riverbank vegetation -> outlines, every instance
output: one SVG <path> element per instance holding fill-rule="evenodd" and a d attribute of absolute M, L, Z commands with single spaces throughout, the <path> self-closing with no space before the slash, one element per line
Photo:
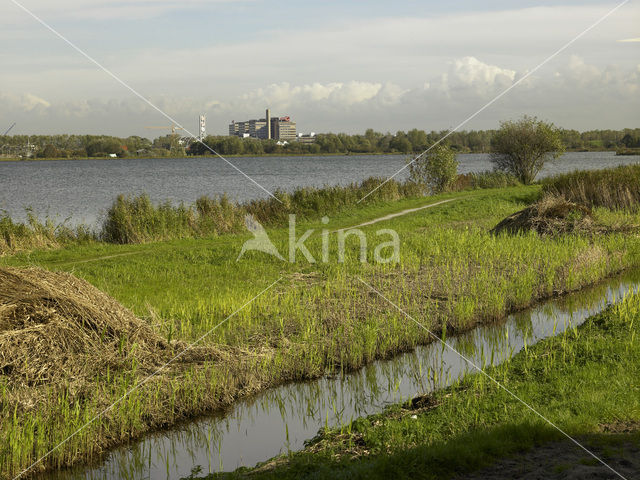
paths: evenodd
<path fill-rule="evenodd" d="M 11 252 L 58 248 L 69 245 L 76 245 L 89 243 L 97 241 L 97 236 L 89 227 L 82 225 L 75 227 L 70 227 L 64 224 L 57 223 L 50 219 L 40 220 L 29 210 L 27 210 L 27 222 L 15 222 L 10 216 L 0 210 L 0 257 Z"/>
<path fill-rule="evenodd" d="M 353 207 L 360 201 L 363 206 L 406 199 L 423 197 L 427 191 L 425 186 L 410 180 L 402 182 L 372 177 L 359 182 L 344 186 L 306 187 L 297 189 L 292 192 L 275 191 L 273 197 L 252 200 L 242 204 L 237 204 L 229 200 L 227 196 L 216 197 L 202 196 L 192 205 L 164 203 L 153 204 L 147 195 L 132 196 L 120 195 L 109 208 L 97 232 L 84 224 L 71 228 L 64 223 L 58 225 L 49 219 L 41 221 L 28 211 L 26 222 L 15 222 L 7 215 L 0 217 L 0 255 L 35 249 L 55 248 L 90 242 L 103 242 L 120 244 L 143 243 L 183 238 L 200 238 L 215 235 L 241 232 L 245 230 L 245 215 L 251 215 L 264 226 L 281 226 L 287 223 L 290 214 L 295 214 L 298 220 L 317 219 L 325 215 L 332 215 Z M 497 172 L 484 172 L 460 175 L 450 190 L 484 189 L 520 185 L 516 178 L 510 175 Z"/>
<path fill-rule="evenodd" d="M 13 221 L 7 214 L 0 216 L 0 255 L 21 251 L 51 248 L 95 242 L 101 242 L 121 244 L 143 243 L 183 238 L 198 238 L 245 231 L 245 215 L 251 215 L 264 226 L 281 226 L 287 222 L 290 214 L 295 214 L 299 220 L 317 219 L 324 215 L 332 215 L 353 206 L 364 197 L 362 205 L 370 205 L 382 202 L 392 202 L 402 199 L 424 197 L 425 191 L 423 187 L 411 181 L 401 182 L 373 177 L 345 186 L 306 187 L 297 189 L 292 192 L 275 191 L 273 197 L 252 200 L 242 204 L 237 204 L 229 200 L 227 196 L 216 197 L 202 196 L 192 205 L 164 203 L 153 204 L 146 194 L 135 196 L 119 195 L 107 211 L 97 232 L 84 225 L 69 227 L 65 223 L 57 224 L 50 219 L 39 220 L 28 209 L 26 222 Z M 485 174 L 490 178 L 483 181 L 484 174 L 474 174 L 469 181 L 464 182 L 464 188 L 473 188 L 477 185 L 490 186 L 492 174 Z"/>
<path fill-rule="evenodd" d="M 577 478 L 614 478 L 612 472 L 494 382 L 492 378 L 591 451 L 628 479 L 640 469 L 640 397 L 636 394 L 640 372 L 640 293 L 630 292 L 621 302 L 587 320 L 584 324 L 525 348 L 505 363 L 485 369 L 488 376 L 475 372 L 466 376 L 449 387 L 388 408 L 382 413 L 359 419 L 341 427 L 322 431 L 302 451 L 267 462 L 260 468 L 207 477 L 212 478 L 316 478 L 418 478 L 433 479 L 462 478 L 518 478 L 537 471 L 536 478 L 565 478 L 570 472 Z"/>
<path fill-rule="evenodd" d="M 447 193 L 432 197 L 400 197 L 336 210 L 326 225 L 316 215 L 298 221 L 298 237 L 308 229 L 314 229 L 305 245 L 316 260 L 313 264 L 299 252 L 297 263 L 283 262 L 259 252 L 249 252 L 236 262 L 243 242 L 251 236 L 244 233 L 125 245 L 96 242 L 59 249 L 33 251 L 0 258 L 0 267 L 38 267 L 53 271 L 71 271 L 79 280 L 64 276 L 56 279 L 32 269 L 28 281 L 80 285 L 77 298 L 98 298 L 96 293 L 84 295 L 82 279 L 106 293 L 133 313 L 128 324 L 148 327 L 157 356 L 149 357 L 149 346 L 121 327 L 91 322 L 93 307 L 82 302 L 72 309 L 42 284 L 0 297 L 0 337 L 12 339 L 2 351 L 0 370 L 0 474 L 16 474 L 136 385 L 166 355 L 179 353 L 186 343 L 212 332 L 170 369 L 161 372 L 53 452 L 37 468 L 54 468 L 100 456 L 106 449 L 148 431 L 233 403 L 235 399 L 284 382 L 315 378 L 329 372 L 346 371 L 431 341 L 425 331 L 411 324 L 385 302 L 371 297 L 358 276 L 375 286 L 411 314 L 425 318 L 433 332 L 452 334 L 495 320 L 547 297 L 581 288 L 624 269 L 640 266 L 640 241 L 636 235 L 613 233 L 591 236 L 577 234 L 540 236 L 533 232 L 495 236 L 488 231 L 505 217 L 539 199 L 540 186 L 517 187 Z M 68 356 L 83 358 L 102 342 L 119 348 L 105 359 L 106 371 L 69 376 L 51 366 L 35 369 L 37 348 L 25 348 L 25 340 L 44 346 L 54 334 L 43 326 L 77 325 L 81 341 L 68 343 Z M 321 235 L 323 229 L 334 231 L 400 211 L 450 199 L 448 203 L 361 228 L 370 247 L 365 250 L 368 263 L 361 263 L 361 250 L 357 237 L 350 238 L 341 263 L 336 235 Z M 376 233 L 378 228 L 394 228 L 402 240 L 398 263 L 372 264 L 374 246 L 385 240 Z M 288 252 L 289 230 L 275 223 L 268 234 L 279 252 Z M 636 214 L 595 209 L 594 216 L 602 223 L 615 223 L 619 216 L 637 219 Z M 19 314 L 37 301 L 41 307 L 25 321 Z M 327 261 L 322 261 L 325 237 L 329 239 Z M 45 320 L 54 314 L 64 316 L 58 323 Z M 267 294 L 253 298 L 271 285 Z M 39 288 L 48 294 L 32 295 Z M 5 275 L 21 275 L 9 269 Z M 122 310 L 106 300 L 114 311 Z"/>
<path fill-rule="evenodd" d="M 640 165 L 629 165 L 598 171 L 576 171 L 572 173 L 557 176 L 544 181 L 544 191 L 556 195 L 560 195 L 571 201 L 577 202 L 590 207 L 605 207 L 618 210 L 637 210 L 640 203 Z"/>
<path fill-rule="evenodd" d="M 118 137 L 102 135 L 24 135 L 0 136 L 0 157 L 73 158 L 103 158 L 113 155 L 121 158 L 132 157 L 150 158 L 190 155 L 208 155 L 212 154 L 204 145 L 189 138 L 181 139 L 177 134 L 169 134 L 151 140 L 140 136 Z M 206 136 L 204 143 L 222 155 L 245 155 L 249 156 L 286 154 L 351 154 L 394 153 L 403 154 L 420 153 L 447 134 L 447 131 L 425 131 L 416 129 L 383 133 L 369 129 L 363 134 L 328 133 L 317 135 L 314 143 L 291 142 L 285 145 L 278 145 L 275 140 L 244 139 L 228 136 Z M 597 130 L 581 132 L 564 129 L 560 132 L 564 149 L 571 151 L 596 151 L 639 148 L 640 144 L 640 129 L 627 128 L 622 130 Z M 447 138 L 445 143 L 458 153 L 487 153 L 491 151 L 491 140 L 494 134 L 494 130 L 452 132 Z"/>

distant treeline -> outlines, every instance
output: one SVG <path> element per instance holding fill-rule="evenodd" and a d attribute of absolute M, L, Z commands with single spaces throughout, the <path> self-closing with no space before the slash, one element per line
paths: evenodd
<path fill-rule="evenodd" d="M 33 156 L 41 158 L 102 157 L 113 155 L 120 157 L 164 157 L 180 155 L 204 155 L 211 152 L 201 143 L 174 135 L 166 135 L 152 140 L 136 136 L 122 138 L 99 135 L 16 135 L 12 136 L 0 136 L 0 156 Z M 414 129 L 407 132 L 383 133 L 369 129 L 362 135 L 335 134 L 331 133 L 317 135 L 314 143 L 291 142 L 282 146 L 273 140 L 242 139 L 230 136 L 208 136 L 203 140 L 210 148 L 223 155 L 302 154 L 414 153 L 423 151 L 431 144 L 444 136 L 446 131 L 425 131 Z M 595 130 L 584 132 L 573 130 L 562 130 L 562 138 L 567 150 L 611 150 L 640 148 L 640 128 L 618 130 Z M 445 141 L 451 148 L 460 153 L 481 153 L 490 151 L 490 143 L 494 130 L 453 132 Z"/>

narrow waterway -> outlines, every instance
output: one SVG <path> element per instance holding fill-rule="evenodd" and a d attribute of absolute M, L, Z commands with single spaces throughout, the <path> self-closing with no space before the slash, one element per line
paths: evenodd
<path fill-rule="evenodd" d="M 343 377 L 326 377 L 310 382 L 285 385 L 239 402 L 225 414 L 210 416 L 163 432 L 150 435 L 138 442 L 113 451 L 100 465 L 47 473 L 39 478 L 51 480 L 102 479 L 176 479 L 189 475 L 193 467 L 200 466 L 202 473 L 233 470 L 241 466 L 251 466 L 284 452 L 299 449 L 324 426 L 336 426 L 361 416 L 379 412 L 387 405 L 446 386 L 472 369 L 456 354 L 438 342 L 388 360 L 379 361 Z M 640 286 L 640 271 L 634 271 L 565 297 L 553 299 L 531 309 L 512 315 L 503 323 L 477 328 L 463 335 L 447 340 L 453 347 L 478 364 L 484 365 L 501 363 L 527 345 L 578 326 L 591 316 Z"/>

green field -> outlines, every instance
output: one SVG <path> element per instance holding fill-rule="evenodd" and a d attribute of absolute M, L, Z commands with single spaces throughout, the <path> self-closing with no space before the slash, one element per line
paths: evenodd
<path fill-rule="evenodd" d="M 315 378 L 328 371 L 352 370 L 376 358 L 389 356 L 429 341 L 428 333 L 407 321 L 391 306 L 373 296 L 357 278 L 361 277 L 410 313 L 426 320 L 426 326 L 436 332 L 462 332 L 480 322 L 490 322 L 548 297 L 576 290 L 628 268 L 640 266 L 640 238 L 622 233 L 544 237 L 531 233 L 513 236 L 492 236 L 488 230 L 505 217 L 537 199 L 540 186 L 459 192 L 432 197 L 412 198 L 351 208 L 335 214 L 325 226 L 319 219 L 299 221 L 298 237 L 308 228 L 316 229 L 306 245 L 318 262 L 310 264 L 299 252 L 297 263 L 283 262 L 259 252 L 251 252 L 236 262 L 243 242 L 252 237 L 245 233 L 132 245 L 117 245 L 95 242 L 53 250 L 25 252 L 0 258 L 0 266 L 34 266 L 71 272 L 106 292 L 150 323 L 155 333 L 169 342 L 194 340 L 216 327 L 200 344 L 212 355 L 181 363 L 180 370 L 163 373 L 128 396 L 99 423 L 92 423 L 45 459 L 38 468 L 65 465 L 99 455 L 109 447 L 153 429 L 229 404 L 241 396 L 287 381 Z M 73 390 L 63 383 L 38 387 L 38 408 L 28 408 L 16 401 L 10 388 L 0 384 L 0 476 L 19 472 L 135 385 L 147 372 L 136 369 L 135 345 L 125 345 L 134 361 L 130 368 L 119 367 Z M 349 236 L 345 261 L 338 262 L 336 234 L 321 235 L 322 228 L 331 231 L 451 197 L 451 202 L 361 228 L 368 240 L 367 263 L 361 263 L 358 239 Z M 375 235 L 379 228 L 395 228 L 401 240 L 399 263 L 371 264 L 374 247 L 389 238 Z M 594 214 L 602 224 L 638 223 L 638 215 L 599 209 Z M 280 252 L 287 252 L 287 228 L 273 228 L 268 232 Z M 323 237 L 329 239 L 328 262 L 322 262 Z M 253 297 L 278 280 L 277 284 L 257 299 Z"/>

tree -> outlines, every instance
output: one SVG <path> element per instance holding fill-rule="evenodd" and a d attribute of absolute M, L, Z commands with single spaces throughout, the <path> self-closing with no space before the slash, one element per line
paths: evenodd
<path fill-rule="evenodd" d="M 621 145 L 622 143 L 625 147 L 630 148 L 634 147 L 638 142 L 628 133 L 627 132 L 621 140 Z"/>
<path fill-rule="evenodd" d="M 426 150 L 428 143 L 427 135 L 424 131 L 416 129 L 412 129 L 407 134 L 407 138 L 411 144 L 413 152 L 421 152 Z"/>
<path fill-rule="evenodd" d="M 559 130 L 553 125 L 525 115 L 522 119 L 515 121 L 506 121 L 501 123 L 501 127 L 494 135 L 491 141 L 492 150 L 491 159 L 497 169 L 514 175 L 525 184 L 531 184 L 539 172 L 547 161 L 557 158 L 565 151 Z"/>
<path fill-rule="evenodd" d="M 408 153 L 412 151 L 412 145 L 404 132 L 398 131 L 389 144 L 390 148 L 393 150 L 404 153 Z"/>
<path fill-rule="evenodd" d="M 57 148 L 53 145 L 51 144 L 47 144 L 42 151 L 38 156 L 40 156 L 43 158 L 55 158 L 59 156 Z"/>
<path fill-rule="evenodd" d="M 446 191 L 450 189 L 456 180 L 458 164 L 455 153 L 447 145 L 439 144 L 430 149 L 427 153 L 410 162 L 409 167 L 410 178 L 417 183 L 428 187 L 434 193 L 438 193 Z"/>

